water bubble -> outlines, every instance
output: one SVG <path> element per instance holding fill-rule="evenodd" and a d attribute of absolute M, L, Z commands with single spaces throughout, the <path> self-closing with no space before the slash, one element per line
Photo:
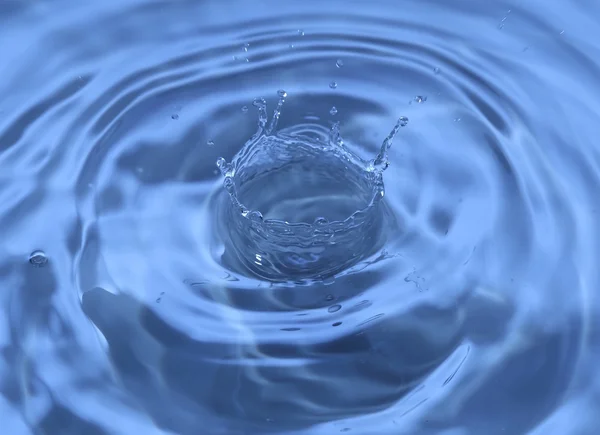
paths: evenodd
<path fill-rule="evenodd" d="M 249 109 L 248 110 L 248 106 L 243 106 L 241 109 L 241 110 L 243 113 L 247 113 Z"/>
<path fill-rule="evenodd" d="M 170 117 L 174 120 L 178 120 L 179 119 L 179 115 L 178 114 L 174 114 Z"/>
<path fill-rule="evenodd" d="M 249 43 L 245 43 L 242 48 L 243 51 L 246 52 L 247 52 L 250 46 L 250 44 Z"/>
<path fill-rule="evenodd" d="M 333 116 L 337 114 L 338 112 L 337 108 L 334 105 L 330 110 L 329 114 L 330 113 Z"/>
<path fill-rule="evenodd" d="M 300 28 L 297 32 L 299 36 L 304 36 L 305 34 L 306 33 L 302 30 Z"/>
<path fill-rule="evenodd" d="M 215 143 L 213 140 L 208 140 L 207 143 L 207 145 L 212 147 L 213 145 L 214 147 Z"/>
<path fill-rule="evenodd" d="M 434 74 L 436 74 L 436 75 L 440 73 L 441 71 L 442 70 L 438 67 L 435 67 L 433 70 Z"/>
<path fill-rule="evenodd" d="M 333 81 L 329 84 L 329 87 L 332 89 L 336 89 L 338 85 L 337 82 Z"/>
<path fill-rule="evenodd" d="M 427 97 L 425 96 L 417 96 L 413 98 L 416 103 L 425 103 L 423 102 L 427 101 Z"/>
<path fill-rule="evenodd" d="M 330 313 L 334 313 L 338 311 L 342 308 L 341 305 L 337 304 L 335 305 L 333 305 L 328 308 L 328 312 Z"/>
<path fill-rule="evenodd" d="M 342 68 L 344 66 L 344 62 L 340 59 L 339 58 L 336 62 L 336 67 L 338 68 Z"/>
<path fill-rule="evenodd" d="M 36 267 L 41 267 L 45 266 L 48 262 L 48 260 L 47 256 L 44 252 L 40 250 L 36 250 L 31 253 L 29 259 L 30 264 L 31 264 Z"/>

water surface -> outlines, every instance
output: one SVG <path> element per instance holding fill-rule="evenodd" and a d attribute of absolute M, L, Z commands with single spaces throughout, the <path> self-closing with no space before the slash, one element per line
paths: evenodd
<path fill-rule="evenodd" d="M 600 425 L 597 411 L 600 398 L 598 314 L 598 193 L 600 185 L 600 5 L 582 1 L 329 1 L 88 1 L 0 2 L 0 229 L 0 307 L 0 412 L 3 434 L 191 434 L 222 435 L 441 434 L 594 434 Z M 310 276 L 305 245 L 286 270 L 270 267 L 242 244 L 216 159 L 232 160 L 257 130 L 256 98 L 265 98 L 272 111 L 280 88 L 289 93 L 277 127 L 285 133 L 326 140 L 335 121 L 347 149 L 365 161 L 374 158 L 400 115 L 411 120 L 396 136 L 384 175 L 385 193 L 375 218 L 346 251 L 336 252 L 331 268 Z M 329 173 L 313 163 L 269 174 L 244 194 L 273 217 L 309 223 L 320 216 L 334 222 L 365 203 L 363 180 L 333 161 Z"/>

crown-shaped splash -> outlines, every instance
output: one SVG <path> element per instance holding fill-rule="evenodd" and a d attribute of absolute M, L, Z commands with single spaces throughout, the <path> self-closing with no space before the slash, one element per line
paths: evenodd
<path fill-rule="evenodd" d="M 283 105 L 288 95 L 280 89 L 278 102 L 269 123 L 266 100 L 259 98 L 253 102 L 259 113 L 257 131 L 229 163 L 220 157 L 216 163 L 224 177 L 224 186 L 230 199 L 227 208 L 231 225 L 226 229 L 229 248 L 237 252 L 237 258 L 254 274 L 273 281 L 296 281 L 306 279 L 318 279 L 338 273 L 366 256 L 382 243 L 383 235 L 378 233 L 381 211 L 378 205 L 384 193 L 383 173 L 389 165 L 388 153 L 395 135 L 409 121 L 404 117 L 400 117 L 393 129 L 383 142 L 378 154 L 371 160 L 362 160 L 347 147 L 340 134 L 340 123 L 334 123 L 325 141 L 276 130 Z"/>

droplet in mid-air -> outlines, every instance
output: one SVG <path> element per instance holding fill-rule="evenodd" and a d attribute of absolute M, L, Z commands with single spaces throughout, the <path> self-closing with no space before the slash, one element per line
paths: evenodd
<path fill-rule="evenodd" d="M 332 89 L 336 89 L 338 85 L 337 82 L 333 81 L 329 84 L 329 87 Z"/>
<path fill-rule="evenodd" d="M 422 103 L 428 100 L 426 96 L 417 96 L 415 97 L 414 98 L 414 102 L 418 103 Z"/>
<path fill-rule="evenodd" d="M 243 106 L 241 109 L 241 110 L 243 113 L 247 113 L 249 109 L 248 110 L 248 106 Z"/>
<path fill-rule="evenodd" d="M 40 250 L 36 250 L 31 253 L 29 259 L 30 264 L 31 264 L 36 267 L 41 267 L 45 266 L 48 262 L 48 260 L 47 256 L 44 252 Z"/>
<path fill-rule="evenodd" d="M 305 34 L 305 32 L 301 29 L 300 28 L 297 32 L 299 36 L 304 36 Z"/>
<path fill-rule="evenodd" d="M 342 68 L 344 65 L 344 61 L 343 63 L 342 59 L 338 59 L 336 62 L 336 67 L 338 68 Z"/>
<path fill-rule="evenodd" d="M 178 114 L 174 114 L 170 117 L 174 120 L 178 120 L 179 119 L 179 115 Z"/>
<path fill-rule="evenodd" d="M 438 67 L 435 67 L 433 70 L 434 74 L 436 74 L 436 75 L 440 73 L 441 71 L 442 70 Z"/>
<path fill-rule="evenodd" d="M 213 140 L 208 140 L 207 143 L 207 145 L 212 147 L 213 145 L 214 147 L 215 143 Z"/>
<path fill-rule="evenodd" d="M 337 114 L 338 112 L 337 108 L 334 105 L 330 110 L 329 114 L 330 113 L 333 116 Z"/>
<path fill-rule="evenodd" d="M 250 44 L 249 43 L 245 43 L 242 48 L 243 51 L 246 52 L 247 52 L 250 46 Z"/>
<path fill-rule="evenodd" d="M 337 304 L 335 305 L 333 305 L 328 308 L 328 312 L 330 313 L 334 313 L 340 310 L 341 309 L 341 305 Z"/>

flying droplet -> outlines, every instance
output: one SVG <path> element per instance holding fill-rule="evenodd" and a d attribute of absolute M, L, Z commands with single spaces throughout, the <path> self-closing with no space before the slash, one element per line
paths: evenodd
<path fill-rule="evenodd" d="M 249 43 L 245 43 L 242 48 L 243 51 L 246 52 L 247 52 L 250 46 L 250 44 Z"/>
<path fill-rule="evenodd" d="M 344 62 L 340 59 L 339 58 L 336 62 L 336 67 L 338 68 L 342 68 L 344 66 Z"/>
<path fill-rule="evenodd" d="M 292 49 L 296 48 L 295 47 L 294 44 L 289 44 L 289 48 Z"/>
<path fill-rule="evenodd" d="M 436 75 L 440 73 L 441 71 L 442 70 L 438 67 L 435 67 L 433 70 L 434 74 L 436 74 Z"/>
<path fill-rule="evenodd" d="M 325 299 L 327 301 L 333 301 L 335 299 L 333 295 L 332 294 L 328 294 Z"/>
<path fill-rule="evenodd" d="M 425 103 L 423 102 L 427 101 L 427 97 L 425 96 L 417 96 L 413 98 L 416 103 Z"/>
<path fill-rule="evenodd" d="M 306 33 L 302 30 L 300 28 L 297 32 L 299 36 L 304 36 L 305 34 Z"/>
<path fill-rule="evenodd" d="M 30 264 L 31 264 L 36 267 L 43 267 L 48 263 L 48 259 L 46 254 L 42 251 L 40 250 L 36 250 L 31 253 L 29 259 Z"/>
<path fill-rule="evenodd" d="M 399 123 L 400 127 L 405 127 L 407 125 L 409 121 L 407 117 L 403 116 L 402 115 L 399 119 Z"/>
<path fill-rule="evenodd" d="M 287 92 L 284 90 L 278 90 L 278 96 L 281 98 L 286 98 L 287 96 Z"/>
<path fill-rule="evenodd" d="M 338 112 L 337 108 L 334 106 L 333 106 L 330 111 L 329 113 L 333 116 L 337 114 Z"/>
<path fill-rule="evenodd" d="M 174 120 L 178 120 L 179 119 L 179 115 L 178 114 L 174 114 L 170 117 Z"/>
<path fill-rule="evenodd" d="M 335 327 L 342 325 L 341 324 L 343 323 L 341 322 L 336 322 L 331 325 Z"/>
<path fill-rule="evenodd" d="M 242 112 L 244 113 L 248 112 L 249 108 L 248 110 L 248 106 L 243 106 L 241 109 Z"/>
<path fill-rule="evenodd" d="M 338 311 L 342 308 L 341 305 L 337 304 L 335 305 L 333 305 L 328 308 L 328 312 L 330 313 L 334 313 Z"/>
<path fill-rule="evenodd" d="M 212 147 L 213 145 L 214 147 L 215 143 L 213 140 L 208 140 L 207 143 L 207 145 Z"/>
<path fill-rule="evenodd" d="M 333 81 L 329 84 L 329 87 L 332 89 L 336 89 L 338 85 L 337 82 Z"/>

